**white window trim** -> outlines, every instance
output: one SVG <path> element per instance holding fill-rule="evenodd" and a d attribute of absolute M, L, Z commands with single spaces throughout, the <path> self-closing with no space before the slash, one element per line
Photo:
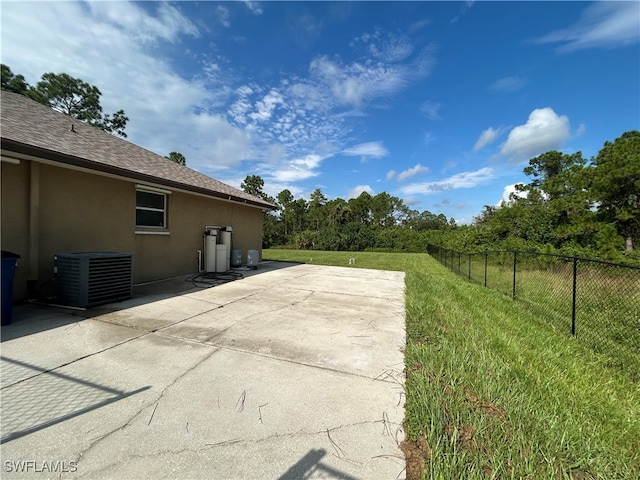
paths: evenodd
<path fill-rule="evenodd" d="M 169 236 L 171 233 L 168 231 L 144 231 L 136 230 L 134 233 L 137 235 L 154 235 Z M 161 227 L 143 227 L 146 228 L 163 228 Z"/>
<path fill-rule="evenodd" d="M 140 185 L 136 184 L 136 192 L 140 191 L 164 196 L 164 208 L 162 209 L 147 207 L 139 207 L 136 201 L 136 211 L 140 210 L 156 212 L 163 212 L 163 226 L 137 225 L 136 223 L 136 228 L 140 228 L 160 230 L 167 230 L 167 195 L 171 193 L 170 191 L 144 185 Z M 165 234 L 165 232 L 159 232 L 148 232 L 152 234 Z M 136 234 L 143 233 L 140 231 L 135 231 Z"/>

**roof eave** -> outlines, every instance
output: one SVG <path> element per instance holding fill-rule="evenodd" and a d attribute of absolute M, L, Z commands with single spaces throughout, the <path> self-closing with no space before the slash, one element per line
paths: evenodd
<path fill-rule="evenodd" d="M 192 185 L 174 181 L 94 161 L 27 144 L 6 138 L 1 138 L 1 149 L 14 153 L 44 159 L 65 165 L 83 168 L 135 180 L 153 183 L 176 189 L 184 190 L 219 199 L 261 208 L 265 210 L 274 210 L 278 207 L 267 202 L 260 202 Z"/>

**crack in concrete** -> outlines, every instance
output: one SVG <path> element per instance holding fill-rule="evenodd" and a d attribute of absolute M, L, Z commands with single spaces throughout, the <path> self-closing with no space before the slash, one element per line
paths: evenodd
<path fill-rule="evenodd" d="M 345 424 L 341 424 L 337 426 L 316 431 L 309 431 L 299 430 L 295 432 L 280 434 L 277 433 L 269 436 L 250 441 L 242 440 L 248 443 L 260 443 L 269 441 L 274 439 L 285 438 L 294 438 L 300 436 L 304 437 L 307 436 L 326 435 L 328 432 L 332 432 L 348 428 L 383 422 L 383 419 L 379 420 L 367 420 Z"/>
<path fill-rule="evenodd" d="M 389 421 L 385 416 L 386 412 L 383 412 L 383 418 L 378 420 L 366 420 L 345 424 L 341 424 L 336 426 L 315 431 L 308 431 L 300 430 L 295 432 L 280 434 L 277 433 L 266 437 L 254 439 L 248 439 L 236 438 L 198 446 L 187 446 L 179 448 L 165 449 L 145 454 L 135 454 L 127 455 L 124 459 L 147 459 L 167 455 L 178 455 L 188 452 L 197 454 L 203 451 L 231 446 L 239 443 L 252 444 L 257 444 L 285 438 L 307 437 L 314 436 L 328 436 L 330 433 L 345 429 L 380 423 L 401 426 L 401 424 Z M 76 478 L 94 477 L 98 473 L 103 473 L 108 471 L 115 466 L 124 462 L 120 459 L 98 469 L 86 472 Z M 336 457 L 342 460 L 349 461 L 348 457 Z M 383 431 L 382 436 L 392 436 Z M 394 438 L 396 445 L 399 442 Z"/>
<path fill-rule="evenodd" d="M 303 303 L 315 294 L 314 290 L 308 290 L 300 289 L 298 290 L 310 292 L 304 298 L 294 301 L 290 303 L 267 310 L 263 310 L 259 312 L 250 314 L 244 317 L 237 321 L 234 325 L 250 319 L 256 317 L 271 313 L 278 312 L 299 304 Z"/>
<path fill-rule="evenodd" d="M 146 410 L 155 404 L 155 408 L 147 426 L 150 425 L 151 421 L 159 403 L 168 391 L 182 379 L 197 368 L 203 363 L 212 357 L 216 353 L 221 350 L 218 348 L 214 348 L 211 352 L 199 360 L 192 366 L 179 375 L 169 384 L 165 386 L 155 400 L 152 401 L 143 406 L 136 412 L 130 416 L 128 420 L 118 427 L 100 436 L 91 442 L 88 447 L 84 448 L 78 455 L 76 459 L 76 464 L 78 466 L 83 456 L 89 452 L 97 445 L 107 438 L 131 425 L 134 420 Z"/>

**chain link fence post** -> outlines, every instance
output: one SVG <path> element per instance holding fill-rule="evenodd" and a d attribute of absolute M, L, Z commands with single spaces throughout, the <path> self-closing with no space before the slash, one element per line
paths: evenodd
<path fill-rule="evenodd" d="M 512 296 L 513 300 L 516 300 L 516 282 L 517 262 L 517 251 L 513 251 L 513 277 Z"/>
<path fill-rule="evenodd" d="M 489 253 L 488 249 L 485 249 L 484 268 L 484 287 L 487 287 L 487 279 L 488 261 L 488 257 Z"/>
<path fill-rule="evenodd" d="M 577 269 L 578 261 L 577 257 L 573 257 L 573 273 L 572 278 L 573 276 L 572 295 L 572 312 L 571 333 L 574 337 L 576 333 L 576 311 L 577 289 Z"/>

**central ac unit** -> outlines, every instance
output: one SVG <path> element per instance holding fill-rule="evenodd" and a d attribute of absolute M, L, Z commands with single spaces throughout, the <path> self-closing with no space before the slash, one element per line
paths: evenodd
<path fill-rule="evenodd" d="M 132 255 L 127 253 L 109 252 L 80 252 L 58 254 L 54 255 L 54 272 L 57 286 L 58 302 L 63 305 L 85 308 L 130 298 L 132 294 Z"/>

